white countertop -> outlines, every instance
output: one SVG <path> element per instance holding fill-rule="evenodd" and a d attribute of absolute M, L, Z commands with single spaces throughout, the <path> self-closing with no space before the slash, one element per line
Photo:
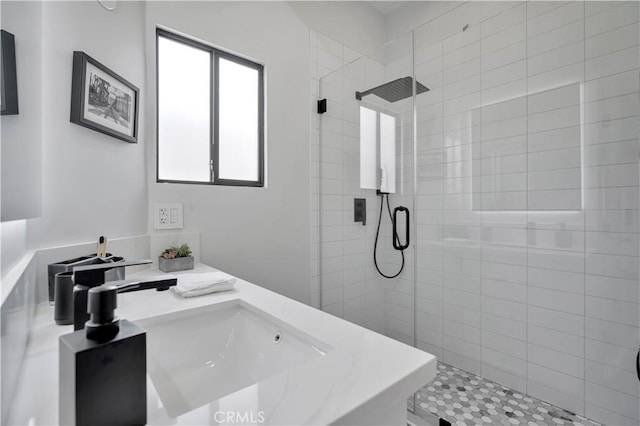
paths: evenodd
<path fill-rule="evenodd" d="M 436 361 L 434 356 L 245 281 L 238 279 L 234 290 L 186 299 L 177 296 L 172 292 L 141 291 L 118 295 L 117 316 L 132 321 L 219 303 L 239 298 L 335 348 L 323 362 L 313 364 L 313 368 L 303 368 L 284 373 L 284 378 L 269 379 L 248 387 L 174 419 L 168 417 L 151 381 L 147 375 L 148 424 L 219 424 L 212 414 L 216 410 L 246 410 L 264 412 L 265 424 L 327 424 L 344 422 L 354 409 L 375 401 L 383 394 L 392 395 L 403 400 L 435 377 Z M 9 420 L 10 424 L 49 425 L 58 423 L 58 336 L 72 331 L 72 326 L 57 326 L 53 319 L 53 307 L 46 304 L 38 306 L 22 371 L 20 383 L 12 405 Z M 136 277 L 164 274 L 156 269 L 135 274 Z M 198 264 L 195 269 L 184 273 L 212 271 L 210 267 Z"/>

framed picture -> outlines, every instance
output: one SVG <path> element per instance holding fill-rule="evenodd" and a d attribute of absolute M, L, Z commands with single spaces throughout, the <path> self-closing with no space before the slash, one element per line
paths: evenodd
<path fill-rule="evenodd" d="M 0 103 L 1 115 L 13 115 L 18 114 L 17 74 L 16 69 L 15 44 L 14 35 L 4 30 L 0 30 L 0 49 L 1 53 L 0 82 L 0 90 L 1 94 L 0 99 Z"/>
<path fill-rule="evenodd" d="M 130 143 L 137 143 L 138 133 L 137 129 L 138 121 L 139 89 L 135 86 L 111 70 L 83 52 L 74 51 L 73 58 L 71 109 L 71 122 L 84 126 Z"/>

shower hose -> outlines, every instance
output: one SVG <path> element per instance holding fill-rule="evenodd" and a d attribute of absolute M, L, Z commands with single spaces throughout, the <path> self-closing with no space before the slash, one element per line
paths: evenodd
<path fill-rule="evenodd" d="M 400 268 L 396 274 L 392 275 L 387 275 L 380 270 L 377 260 L 377 248 L 382 216 L 382 212 L 384 207 L 385 199 L 386 197 L 386 204 L 389 217 L 392 223 L 392 228 L 394 247 L 397 245 L 400 246 L 400 240 L 396 230 L 395 222 L 390 209 L 388 194 L 380 192 L 381 199 L 379 216 L 374 245 L 373 258 L 375 267 L 379 274 L 385 278 L 392 279 L 400 275 L 403 270 L 405 264 L 404 249 L 399 249 L 402 258 L 402 262 Z"/>

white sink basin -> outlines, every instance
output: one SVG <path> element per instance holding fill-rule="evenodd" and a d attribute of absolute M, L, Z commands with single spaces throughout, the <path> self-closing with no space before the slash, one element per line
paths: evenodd
<path fill-rule="evenodd" d="M 210 306 L 159 316 L 137 321 L 138 325 L 147 331 L 147 370 L 169 416 L 175 417 L 283 372 L 295 368 L 324 355 L 333 348 L 260 310 L 247 302 L 238 299 Z"/>

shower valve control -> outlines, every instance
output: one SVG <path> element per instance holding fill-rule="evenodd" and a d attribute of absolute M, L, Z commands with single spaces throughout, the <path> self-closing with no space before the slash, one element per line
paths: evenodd
<path fill-rule="evenodd" d="M 354 198 L 354 222 L 360 222 L 364 225 L 366 225 L 366 198 Z"/>

